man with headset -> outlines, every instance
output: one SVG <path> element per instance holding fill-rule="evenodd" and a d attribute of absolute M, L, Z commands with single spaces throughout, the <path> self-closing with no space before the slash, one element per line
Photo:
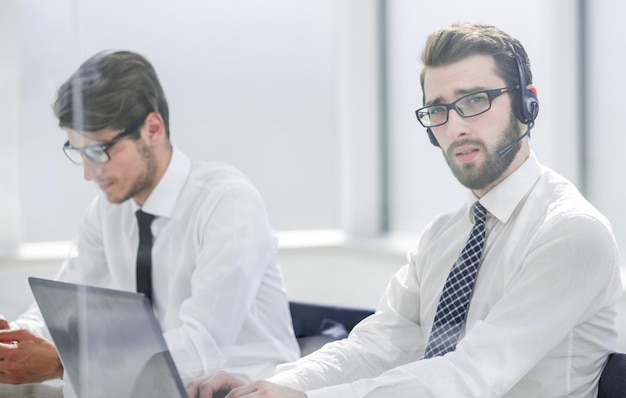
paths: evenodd
<path fill-rule="evenodd" d="M 223 372 L 197 380 L 188 385 L 190 398 L 218 396 L 213 391 L 231 391 L 227 398 L 280 397 L 595 397 L 600 373 L 617 340 L 614 304 L 621 294 L 617 246 L 609 223 L 566 179 L 539 163 L 529 146 L 528 136 L 540 109 L 526 53 L 519 41 L 495 27 L 465 22 L 440 29 L 429 35 L 421 58 L 424 66 L 421 76 L 424 106 L 415 112 L 433 144 L 439 148 L 456 178 L 469 189 L 467 203 L 436 218 L 423 232 L 415 248 L 409 252 L 408 263 L 391 280 L 375 314 L 360 322 L 346 339 L 329 344 L 294 363 L 278 366 L 276 375 L 267 380 L 249 383 Z"/>

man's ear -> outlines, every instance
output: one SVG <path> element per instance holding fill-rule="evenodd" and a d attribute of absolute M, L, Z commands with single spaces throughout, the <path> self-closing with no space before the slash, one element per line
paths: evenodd
<path fill-rule="evenodd" d="M 146 136 L 145 138 L 150 142 L 155 142 L 164 139 L 166 136 L 165 129 L 165 125 L 162 117 L 159 113 L 155 112 L 150 112 L 146 117 L 144 124 L 145 128 L 144 129 Z"/>

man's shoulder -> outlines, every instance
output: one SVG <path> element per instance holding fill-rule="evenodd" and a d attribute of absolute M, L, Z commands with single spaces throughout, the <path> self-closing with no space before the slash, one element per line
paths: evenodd
<path fill-rule="evenodd" d="M 192 184 L 201 184 L 202 186 L 215 188 L 241 184 L 246 185 L 253 186 L 251 180 L 240 170 L 234 166 L 229 164 L 218 162 L 192 161 L 189 179 Z"/>
<path fill-rule="evenodd" d="M 569 214 L 573 216 L 577 214 L 584 215 L 588 215 L 593 217 L 606 218 L 600 212 L 579 190 L 575 184 L 560 174 L 548 168 L 545 168 L 539 183 L 532 193 L 536 200 L 543 202 L 548 209 L 548 213 L 554 213 Z"/>
<path fill-rule="evenodd" d="M 199 202 L 197 201 L 209 203 L 217 201 L 226 196 L 235 196 L 240 199 L 246 198 L 256 201 L 260 199 L 260 194 L 254 184 L 245 174 L 235 167 L 225 163 L 197 161 L 192 161 L 191 169 L 186 183 L 179 198 L 184 201 Z"/>
<path fill-rule="evenodd" d="M 545 168 L 541 178 L 537 185 L 531 192 L 527 201 L 535 214 L 544 214 L 544 227 L 565 223 L 578 226 L 576 228 L 604 229 L 612 234 L 612 229 L 608 218 L 595 207 L 578 189 L 571 181 L 551 169 Z"/>

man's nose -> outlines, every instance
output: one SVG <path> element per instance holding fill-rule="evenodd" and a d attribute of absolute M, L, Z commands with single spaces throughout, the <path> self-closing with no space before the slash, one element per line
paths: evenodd
<path fill-rule="evenodd" d="M 83 154 L 83 166 L 84 178 L 87 182 L 98 176 L 101 172 L 102 166 L 93 162 L 87 157 Z"/>
<path fill-rule="evenodd" d="M 448 120 L 445 126 L 448 137 L 453 140 L 469 133 L 469 126 L 466 118 L 462 117 L 460 112 L 455 108 L 449 110 L 448 116 Z"/>

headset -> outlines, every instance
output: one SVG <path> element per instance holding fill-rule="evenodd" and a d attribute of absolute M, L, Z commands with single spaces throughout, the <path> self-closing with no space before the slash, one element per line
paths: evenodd
<path fill-rule="evenodd" d="M 538 114 L 539 108 L 539 104 L 538 99 L 535 93 L 529 89 L 528 89 L 522 62 L 521 58 L 511 43 L 509 43 L 517 64 L 519 75 L 520 86 L 519 89 L 520 94 L 518 98 L 516 114 L 519 120 L 526 125 L 532 125 Z"/>
<path fill-rule="evenodd" d="M 523 66 L 521 58 L 512 43 L 508 43 L 515 58 L 519 77 L 519 93 L 515 102 L 514 110 L 517 117 L 521 122 L 529 126 L 525 134 L 520 136 L 519 140 L 511 144 L 507 149 L 505 153 L 515 144 L 525 136 L 529 134 L 539 111 L 539 102 L 535 93 L 529 89 L 528 89 Z M 434 146 L 439 147 L 439 143 L 432 132 L 431 128 L 427 128 L 427 133 L 430 141 Z"/>

